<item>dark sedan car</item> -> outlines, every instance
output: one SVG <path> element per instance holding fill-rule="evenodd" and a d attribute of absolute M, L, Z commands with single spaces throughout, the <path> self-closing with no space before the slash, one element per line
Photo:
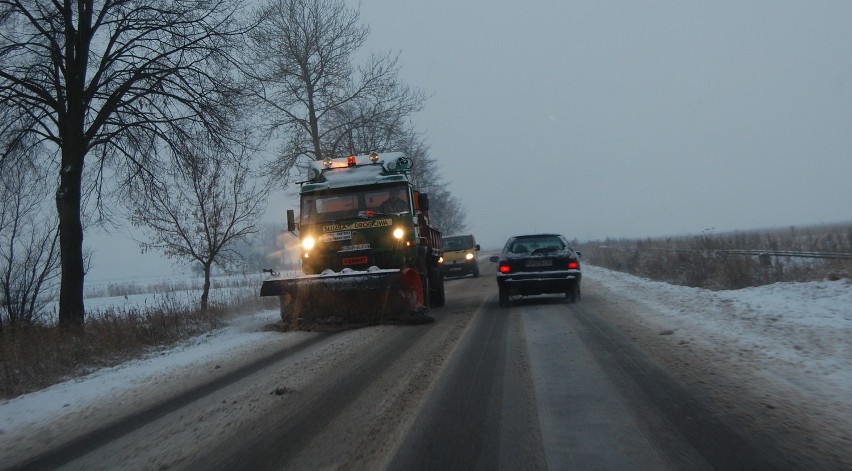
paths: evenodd
<path fill-rule="evenodd" d="M 573 250 L 564 236 L 557 234 L 531 234 L 511 237 L 505 245 L 500 255 L 491 257 L 490 261 L 498 263 L 497 281 L 499 290 L 500 307 L 509 307 L 510 297 L 560 293 L 564 293 L 570 304 L 580 299 L 581 270 L 579 261 L 580 253 Z"/>

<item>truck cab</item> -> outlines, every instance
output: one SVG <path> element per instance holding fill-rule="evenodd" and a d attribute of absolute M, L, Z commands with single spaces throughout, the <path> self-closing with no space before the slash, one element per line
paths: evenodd
<path fill-rule="evenodd" d="M 428 197 L 415 189 L 407 175 L 412 162 L 399 153 L 380 156 L 376 154 L 313 162 L 307 182 L 302 182 L 300 193 L 300 212 L 297 226 L 292 215 L 288 212 L 288 229 L 293 230 L 298 227 L 301 244 L 302 269 L 305 274 L 317 274 L 327 270 L 338 272 L 344 269 L 365 270 L 373 266 L 381 268 L 414 268 L 423 273 L 437 267 L 437 262 L 442 254 L 440 232 L 430 224 L 428 216 Z"/>
<path fill-rule="evenodd" d="M 400 153 L 372 153 L 310 162 L 306 180 L 301 182 L 299 214 L 292 210 L 287 210 L 287 229 L 301 240 L 300 258 L 303 275 L 295 277 L 272 276 L 261 285 L 261 296 L 279 296 L 282 321 L 290 324 L 304 318 L 353 319 L 372 322 L 385 322 L 391 319 L 427 319 L 426 309 L 445 305 L 443 278 L 439 269 L 443 251 L 440 231 L 430 221 L 428 195 L 418 191 L 410 177 L 414 162 Z"/>

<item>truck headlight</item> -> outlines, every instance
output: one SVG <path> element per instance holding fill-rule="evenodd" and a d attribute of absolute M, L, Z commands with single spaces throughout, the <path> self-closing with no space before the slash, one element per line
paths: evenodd
<path fill-rule="evenodd" d="M 315 245 L 315 240 L 314 238 L 310 236 L 306 236 L 306 237 L 302 239 L 302 245 L 303 249 L 307 250 L 311 250 Z"/>
<path fill-rule="evenodd" d="M 471 253 L 467 253 L 465 256 L 466 260 L 472 260 L 474 257 L 475 256 Z"/>
<path fill-rule="evenodd" d="M 399 228 L 395 228 L 393 232 L 393 236 L 397 239 L 402 239 L 404 235 L 404 233 L 403 229 Z"/>

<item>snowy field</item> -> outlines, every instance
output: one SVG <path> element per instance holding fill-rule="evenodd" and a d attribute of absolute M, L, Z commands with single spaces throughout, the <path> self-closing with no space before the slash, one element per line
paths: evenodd
<path fill-rule="evenodd" d="M 103 280 L 87 281 L 85 288 L 85 305 L 88 316 L 97 316 L 102 313 L 117 313 L 158 308 L 189 309 L 199 305 L 204 279 L 199 275 L 179 275 L 170 277 L 152 277 L 137 279 Z M 217 276 L 211 278 L 211 288 L 208 301 L 213 305 L 220 303 L 227 304 L 236 299 L 246 299 L 258 296 L 262 282 L 268 276 L 264 274 L 251 274 L 247 275 Z M 58 306 L 57 302 L 48 303 L 46 311 L 55 317 Z"/>
<path fill-rule="evenodd" d="M 821 410 L 847 443 L 852 425 L 852 284 L 849 280 L 788 283 L 731 291 L 718 292 L 670 285 L 596 267 L 585 266 L 586 295 L 596 284 L 635 304 L 642 323 L 654 330 L 661 339 L 707 355 L 708 360 L 729 362 L 732 371 L 741 371 L 745 382 L 758 389 L 763 388 L 777 401 L 802 401 Z M 170 387 L 200 379 L 215 369 L 223 372 L 235 367 L 230 359 L 248 360 L 281 348 L 282 343 L 294 342 L 314 334 L 303 332 L 287 333 L 269 332 L 264 327 L 277 321 L 277 311 L 265 311 L 252 315 L 235 318 L 226 327 L 199 337 L 166 351 L 0 403 L 0 449 L 27 449 L 48 436 L 67 437 L 62 427 L 86 427 L 85 422 L 105 419 L 114 413 L 108 405 L 120 405 L 122 409 L 139 406 L 168 397 Z"/>

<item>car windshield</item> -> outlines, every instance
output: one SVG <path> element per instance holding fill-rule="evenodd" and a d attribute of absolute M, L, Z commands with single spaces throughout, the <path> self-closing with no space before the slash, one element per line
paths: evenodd
<path fill-rule="evenodd" d="M 534 237 L 526 237 L 514 239 L 508 248 L 508 253 L 530 253 L 536 251 L 549 251 L 562 250 L 566 247 L 559 237 L 555 236 L 538 236 Z"/>

